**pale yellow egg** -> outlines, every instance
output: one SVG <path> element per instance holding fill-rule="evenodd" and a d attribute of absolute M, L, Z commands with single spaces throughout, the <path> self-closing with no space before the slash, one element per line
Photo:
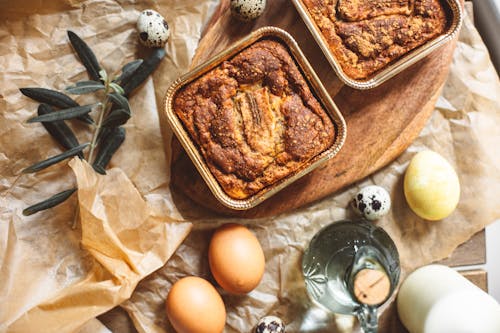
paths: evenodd
<path fill-rule="evenodd" d="M 415 155 L 412 159 L 406 171 L 404 179 L 404 191 L 406 199 L 410 207 L 416 214 L 424 219 L 433 221 L 442 219 L 450 215 L 455 209 L 459 201 L 460 193 L 460 188 L 459 179 L 454 169 L 447 160 L 437 153 L 432 151 L 422 151 Z"/>

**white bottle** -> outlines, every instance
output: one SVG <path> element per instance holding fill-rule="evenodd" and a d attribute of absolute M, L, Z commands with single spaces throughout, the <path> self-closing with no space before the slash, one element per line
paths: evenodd
<path fill-rule="evenodd" d="M 410 333 L 500 333 L 500 306 L 497 301 L 454 270 L 446 266 L 440 265 L 429 265 L 420 268 L 410 274 L 402 284 L 397 297 L 397 309 L 401 321 Z"/>

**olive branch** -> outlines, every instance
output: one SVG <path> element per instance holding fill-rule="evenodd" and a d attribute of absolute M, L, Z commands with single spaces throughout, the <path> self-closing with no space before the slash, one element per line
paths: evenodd
<path fill-rule="evenodd" d="M 24 169 L 22 173 L 34 173 L 74 156 L 87 160 L 97 173 L 106 174 L 105 170 L 112 157 L 124 141 L 126 134 L 124 126 L 132 115 L 128 99 L 131 93 L 144 82 L 157 67 L 166 54 L 164 48 L 155 48 L 145 60 L 140 59 L 132 61 L 123 66 L 119 74 L 109 75 L 100 65 L 93 51 L 79 36 L 72 31 L 68 31 L 68 36 L 71 44 L 78 57 L 86 69 L 90 80 L 80 81 L 64 89 L 67 93 L 72 95 L 95 94 L 100 99 L 94 104 L 81 105 L 72 98 L 61 92 L 44 88 L 20 88 L 21 93 L 41 103 L 38 107 L 37 116 L 28 119 L 28 123 L 40 122 L 51 136 L 57 141 L 64 150 L 61 154 L 55 155 L 34 164 Z M 59 205 L 70 197 L 78 188 L 71 188 L 56 194 L 23 210 L 23 215 L 31 215 L 37 212 Z M 93 130 L 91 142 L 80 144 L 74 132 L 65 122 L 73 120 L 80 121 L 88 125 L 86 129 Z M 92 110 L 96 110 L 96 121 L 89 114 Z M 88 148 L 88 153 L 86 158 L 82 152 Z"/>

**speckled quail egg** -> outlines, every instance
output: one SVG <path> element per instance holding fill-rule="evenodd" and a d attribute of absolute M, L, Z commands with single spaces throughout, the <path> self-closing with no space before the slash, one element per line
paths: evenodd
<path fill-rule="evenodd" d="M 141 12 L 137 21 L 137 27 L 139 34 L 139 38 L 142 44 L 148 47 L 163 47 L 166 43 L 168 39 L 170 34 L 170 30 L 168 24 L 162 15 L 152 9 L 148 9 Z"/>
<path fill-rule="evenodd" d="M 363 215 L 366 219 L 371 220 L 376 220 L 387 214 L 389 212 L 391 205 L 391 201 L 390 196 L 384 188 L 374 185 L 363 187 L 358 193 L 357 193 L 352 201 L 352 205 L 354 209 L 358 214 Z"/>
<path fill-rule="evenodd" d="M 284 333 L 285 331 L 285 326 L 282 320 L 279 318 L 275 316 L 268 316 L 261 318 L 256 327 L 255 333 Z"/>
<path fill-rule="evenodd" d="M 263 12 L 266 6 L 266 0 L 231 0 L 230 5 L 231 11 L 234 16 L 239 19 L 243 21 L 250 21 L 255 19 L 260 16 Z"/>

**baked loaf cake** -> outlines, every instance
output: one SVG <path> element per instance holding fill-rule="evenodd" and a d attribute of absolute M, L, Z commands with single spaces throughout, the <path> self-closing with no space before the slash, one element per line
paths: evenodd
<path fill-rule="evenodd" d="M 332 121 L 313 94 L 286 47 L 279 42 L 269 39 L 265 39 L 256 42 L 230 59 L 179 90 L 174 99 L 174 110 L 200 151 L 208 167 L 223 189 L 231 198 L 244 199 L 271 185 L 304 167 L 313 157 L 328 149 L 334 142 L 336 131 Z"/>
<path fill-rule="evenodd" d="M 345 74 L 354 79 L 365 79 L 391 62 L 399 58 L 406 53 L 443 33 L 447 23 L 446 13 L 440 0 L 303 0 L 310 14 L 326 40 L 334 56 L 341 66 Z"/>

